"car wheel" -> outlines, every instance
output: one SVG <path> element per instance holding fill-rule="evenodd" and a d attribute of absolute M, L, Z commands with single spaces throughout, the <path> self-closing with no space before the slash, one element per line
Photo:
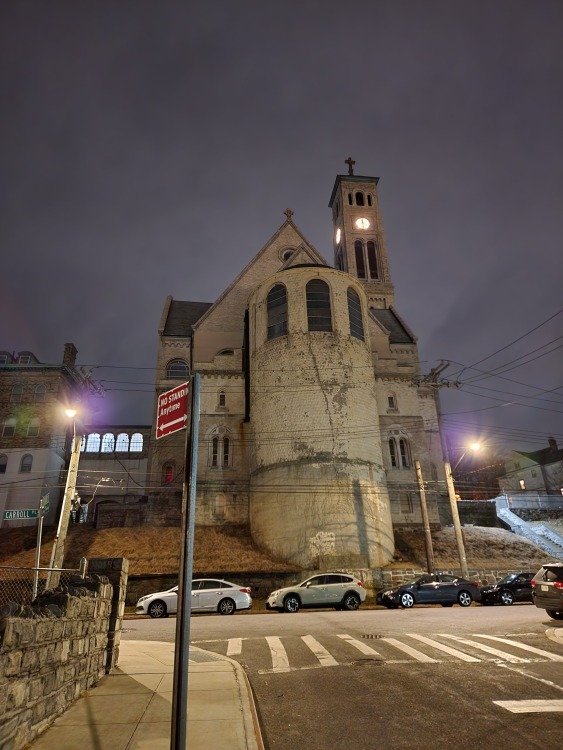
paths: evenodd
<path fill-rule="evenodd" d="M 360 599 L 356 593 L 350 592 L 345 595 L 342 601 L 341 605 L 343 610 L 349 611 L 353 611 L 357 610 L 360 605 Z"/>
<path fill-rule="evenodd" d="M 471 594 L 467 591 L 464 590 L 459 592 L 458 597 L 458 602 L 460 606 L 465 607 L 470 606 L 472 602 L 472 598 Z"/>
<path fill-rule="evenodd" d="M 294 613 L 298 612 L 300 606 L 300 602 L 299 598 L 295 595 L 289 595 L 284 598 L 283 604 L 283 608 L 285 612 Z"/>
<path fill-rule="evenodd" d="M 167 609 L 166 605 L 163 601 L 159 600 L 155 600 L 149 605 L 148 609 L 148 613 L 151 618 L 162 618 L 167 616 Z"/>
<path fill-rule="evenodd" d="M 400 595 L 400 603 L 403 608 L 409 608 L 413 607 L 414 603 L 415 603 L 413 595 L 408 592 L 406 592 Z"/>
<path fill-rule="evenodd" d="M 510 591 L 502 591 L 500 595 L 500 601 L 503 605 L 508 606 L 513 604 L 514 598 Z"/>
<path fill-rule="evenodd" d="M 218 612 L 222 615 L 231 615 L 235 613 L 236 609 L 236 605 L 234 601 L 229 598 L 225 598 L 220 601 L 218 605 Z"/>
<path fill-rule="evenodd" d="M 553 610 L 549 609 L 548 608 L 547 613 L 552 619 L 561 620 L 563 619 L 563 610 Z"/>

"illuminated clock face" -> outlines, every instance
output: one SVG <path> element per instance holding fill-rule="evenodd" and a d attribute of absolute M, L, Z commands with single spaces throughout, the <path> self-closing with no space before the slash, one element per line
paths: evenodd
<path fill-rule="evenodd" d="M 335 237 L 336 243 L 337 245 L 340 241 L 341 237 L 341 229 L 339 228 L 337 228 Z"/>
<path fill-rule="evenodd" d="M 370 227 L 370 223 L 368 219 L 366 218 L 358 218 L 355 223 L 355 226 L 359 229 L 367 229 Z"/>

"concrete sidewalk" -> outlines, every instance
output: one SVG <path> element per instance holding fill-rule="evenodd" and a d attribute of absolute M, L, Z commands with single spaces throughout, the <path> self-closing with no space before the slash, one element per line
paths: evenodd
<path fill-rule="evenodd" d="M 170 736 L 174 644 L 148 641 L 120 641 L 119 667 L 77 701 L 42 735 L 29 746 L 33 750 L 170 750 Z M 250 686 L 242 667 L 235 661 L 192 647 L 190 651 L 188 714 L 188 746 L 190 750 L 264 750 Z"/>

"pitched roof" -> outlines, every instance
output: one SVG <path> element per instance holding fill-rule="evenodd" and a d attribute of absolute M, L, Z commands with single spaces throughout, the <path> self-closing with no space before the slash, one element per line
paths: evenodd
<path fill-rule="evenodd" d="M 192 333 L 192 327 L 212 305 L 212 303 L 202 302 L 193 302 L 176 300 L 172 300 L 168 312 L 163 332 L 164 336 L 190 337 Z"/>
<path fill-rule="evenodd" d="M 383 309 L 375 308 L 371 308 L 369 312 L 371 316 L 377 320 L 390 334 L 389 340 L 391 344 L 398 344 L 402 343 L 409 344 L 413 344 L 414 340 L 392 309 L 387 308 Z"/>
<path fill-rule="evenodd" d="M 558 461 L 563 460 L 563 449 L 550 446 L 549 447 L 536 451 L 531 452 L 519 451 L 514 451 L 519 454 L 525 456 L 539 465 L 547 465 Z"/>

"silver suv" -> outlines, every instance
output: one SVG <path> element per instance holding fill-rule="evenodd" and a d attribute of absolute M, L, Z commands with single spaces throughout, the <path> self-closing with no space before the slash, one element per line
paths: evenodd
<path fill-rule="evenodd" d="M 366 598 L 366 590 L 362 581 L 348 574 L 331 572 L 313 576 L 299 584 L 274 591 L 269 595 L 266 604 L 266 609 L 296 613 L 300 608 L 313 607 L 332 607 L 338 610 L 355 611 Z"/>
<path fill-rule="evenodd" d="M 533 601 L 537 607 L 545 609 L 550 617 L 557 620 L 563 619 L 563 563 L 545 563 L 532 580 L 532 589 Z"/>

